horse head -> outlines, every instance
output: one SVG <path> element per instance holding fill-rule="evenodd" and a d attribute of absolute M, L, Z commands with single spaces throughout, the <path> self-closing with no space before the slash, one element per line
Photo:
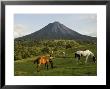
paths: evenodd
<path fill-rule="evenodd" d="M 96 63 L 96 58 L 97 57 L 93 56 L 93 62 Z"/>
<path fill-rule="evenodd" d="M 94 54 L 90 51 L 90 54 L 93 59 L 94 64 L 96 62 L 96 58 Z"/>

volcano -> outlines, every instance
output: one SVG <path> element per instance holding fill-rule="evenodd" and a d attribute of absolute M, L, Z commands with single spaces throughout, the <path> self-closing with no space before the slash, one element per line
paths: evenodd
<path fill-rule="evenodd" d="M 83 35 L 73 30 L 57 21 L 56 21 L 52 23 L 50 23 L 41 29 L 35 32 L 25 36 L 14 39 L 17 40 L 76 40 L 91 41 L 96 41 L 97 38 L 96 37 L 92 37 L 85 35 Z"/>

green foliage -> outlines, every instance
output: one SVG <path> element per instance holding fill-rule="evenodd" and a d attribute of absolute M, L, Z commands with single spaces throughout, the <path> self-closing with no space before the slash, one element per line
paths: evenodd
<path fill-rule="evenodd" d="M 49 53 L 49 49 L 50 48 L 46 47 L 40 50 L 42 51 L 40 52 L 45 53 Z"/>
<path fill-rule="evenodd" d="M 72 45 L 68 44 L 66 45 L 66 49 L 71 48 L 71 46 Z"/>
<path fill-rule="evenodd" d="M 28 41 L 15 41 L 14 44 L 14 60 L 20 60 L 35 56 L 39 56 L 39 55 L 47 53 L 51 53 L 52 51 L 54 52 L 54 56 L 61 57 L 63 56 L 62 52 L 66 52 L 66 55 L 69 56 L 73 55 L 74 52 L 78 50 L 81 50 L 88 49 L 94 52 L 95 52 L 96 48 L 96 43 L 82 41 L 66 40 L 46 40 L 34 41 L 30 41 L 26 40 Z"/>

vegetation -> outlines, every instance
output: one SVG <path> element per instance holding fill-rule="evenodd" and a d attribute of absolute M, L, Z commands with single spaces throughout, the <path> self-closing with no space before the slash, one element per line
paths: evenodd
<path fill-rule="evenodd" d="M 64 76 L 63 75 L 73 76 L 72 75 L 76 76 L 75 75 L 79 76 L 82 75 L 98 75 L 96 74 L 97 70 L 97 65 L 92 63 L 92 59 L 91 58 L 87 64 L 84 64 L 85 58 L 83 57 L 81 61 L 83 62 L 79 64 L 78 65 L 76 59 L 74 57 L 74 52 L 78 50 L 81 50 L 88 49 L 94 53 L 97 58 L 97 50 L 96 43 L 92 42 L 79 41 L 69 40 L 42 40 L 40 41 L 15 41 L 14 44 L 14 61 L 15 59 L 14 65 L 15 75 L 20 76 L 33 76 L 37 75 L 39 76 L 43 75 L 48 76 L 52 75 L 52 76 L 56 75 L 56 76 L 60 75 Z M 53 52 L 54 60 L 53 59 L 54 64 L 54 68 L 52 69 L 49 68 L 48 72 L 46 69 L 42 68 L 40 69 L 43 71 L 37 72 L 35 63 L 34 65 L 33 62 L 33 60 L 38 56 L 44 54 L 51 54 L 53 50 Z M 64 56 L 62 52 L 65 52 L 66 54 L 66 56 Z M 42 66 L 43 68 L 43 65 Z"/>
<path fill-rule="evenodd" d="M 81 42 L 77 41 L 79 42 L 72 40 L 47 40 L 43 41 L 15 41 L 14 48 L 14 60 L 20 60 L 25 59 L 31 57 L 37 56 L 43 54 L 48 53 L 50 54 L 53 50 L 54 52 L 54 56 L 61 56 L 61 52 L 63 52 L 63 51 L 69 54 L 73 53 L 78 50 L 90 49 L 92 51 L 95 49 L 96 51 L 96 46 L 95 48 L 96 45 L 95 43 L 87 42 L 89 43 L 85 42 Z M 94 47 L 92 48 L 89 47 Z"/>

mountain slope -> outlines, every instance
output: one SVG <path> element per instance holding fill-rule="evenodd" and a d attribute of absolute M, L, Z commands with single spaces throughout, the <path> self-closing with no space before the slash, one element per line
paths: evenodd
<path fill-rule="evenodd" d="M 91 41 L 91 40 L 96 41 L 96 37 L 92 37 L 84 35 L 81 34 L 73 30 L 72 30 L 64 25 L 58 22 L 52 22 L 54 23 L 49 23 L 48 25 L 37 31 L 31 34 L 18 38 L 14 39 L 17 40 L 48 40 L 59 39 L 74 40 L 78 40 Z"/>

